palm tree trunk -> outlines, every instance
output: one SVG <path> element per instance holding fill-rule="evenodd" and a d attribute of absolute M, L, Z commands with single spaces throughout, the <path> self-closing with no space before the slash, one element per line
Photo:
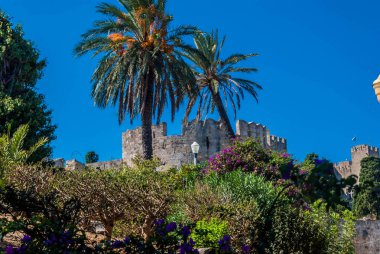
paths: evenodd
<path fill-rule="evenodd" d="M 217 92 L 211 91 L 213 99 L 218 111 L 219 115 L 221 119 L 222 124 L 226 127 L 227 133 L 227 135 L 231 138 L 235 138 L 235 134 L 228 117 L 227 113 L 225 109 L 221 98 L 219 92 Z"/>
<path fill-rule="evenodd" d="M 153 83 L 154 78 L 150 74 L 149 76 L 146 83 L 146 95 L 143 108 L 142 111 L 142 142 L 143 158 L 147 160 L 149 160 L 153 158 L 152 129 L 152 125 L 153 107 L 152 109 L 153 101 Z"/>

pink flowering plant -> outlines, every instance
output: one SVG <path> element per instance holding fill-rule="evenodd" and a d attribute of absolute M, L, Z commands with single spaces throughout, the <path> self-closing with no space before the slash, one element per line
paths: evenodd
<path fill-rule="evenodd" d="M 294 162 L 290 154 L 283 153 L 279 153 L 263 148 L 261 144 L 255 139 L 249 139 L 242 141 L 235 139 L 232 145 L 209 159 L 208 163 L 204 170 L 205 173 L 214 172 L 222 174 L 238 170 L 246 172 L 251 172 L 265 177 L 267 180 L 274 181 L 281 179 L 287 180 L 295 177 L 299 174 L 298 169 L 294 164 Z"/>

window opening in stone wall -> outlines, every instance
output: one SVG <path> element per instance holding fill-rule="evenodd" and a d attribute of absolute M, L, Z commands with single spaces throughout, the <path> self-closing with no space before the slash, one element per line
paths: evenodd
<path fill-rule="evenodd" d="M 155 137 L 155 132 L 153 130 L 152 134 L 154 140 Z"/>
<path fill-rule="evenodd" d="M 210 138 L 206 137 L 206 144 L 207 150 L 209 150 L 210 142 L 209 144 L 209 139 Z"/>

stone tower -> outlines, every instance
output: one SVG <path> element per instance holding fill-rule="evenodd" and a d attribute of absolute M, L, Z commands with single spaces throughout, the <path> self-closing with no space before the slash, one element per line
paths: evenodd
<path fill-rule="evenodd" d="M 335 168 L 338 172 L 342 178 L 346 178 L 351 175 L 356 175 L 359 179 L 361 168 L 360 163 L 362 159 L 366 157 L 371 157 L 369 156 L 380 158 L 379 152 L 379 148 L 367 145 L 357 145 L 359 146 L 352 147 L 351 150 L 351 161 L 346 161 L 335 164 Z"/>

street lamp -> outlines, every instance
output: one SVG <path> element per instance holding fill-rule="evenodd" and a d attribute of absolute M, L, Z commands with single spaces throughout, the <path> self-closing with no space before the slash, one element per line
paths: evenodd
<path fill-rule="evenodd" d="M 379 102 L 380 102 L 380 74 L 378 78 L 377 79 L 377 80 L 374 81 L 373 86 L 373 87 L 375 91 L 375 93 Z"/>
<path fill-rule="evenodd" d="M 194 155 L 194 164 L 196 167 L 197 163 L 197 159 L 199 151 L 200 145 L 196 142 L 194 142 L 191 146 L 192 152 Z"/>

